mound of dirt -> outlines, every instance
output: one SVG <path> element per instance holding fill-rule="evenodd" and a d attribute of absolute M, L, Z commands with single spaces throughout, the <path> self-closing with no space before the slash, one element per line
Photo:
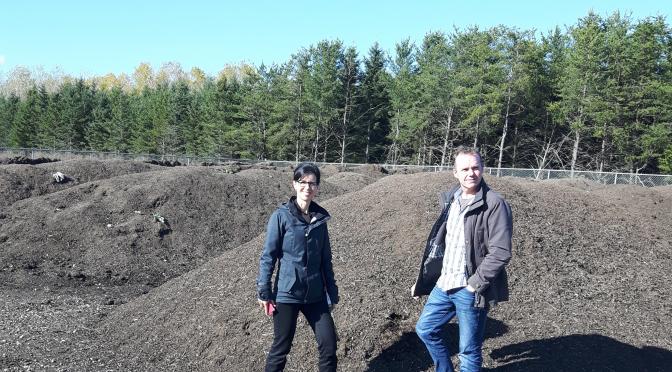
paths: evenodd
<path fill-rule="evenodd" d="M 0 208 L 9 206 L 18 200 L 34 197 L 62 190 L 82 183 L 119 176 L 125 174 L 140 173 L 160 169 L 160 167 L 152 166 L 141 162 L 119 161 L 73 160 L 68 160 L 31 166 L 27 165 L 10 165 L 0 166 L 0 188 L 3 196 L 0 200 Z M 66 182 L 56 183 L 52 175 L 56 172 L 61 172 L 70 178 Z"/>
<path fill-rule="evenodd" d="M 19 156 L 17 157 L 4 158 L 0 159 L 0 164 L 27 164 L 34 165 L 39 164 L 60 161 L 57 159 L 53 159 L 41 157 L 35 159 L 23 156 Z"/>
<path fill-rule="evenodd" d="M 7 281 L 19 286 L 41 284 L 118 284 L 130 283 L 156 286 L 175 276 L 194 268 L 205 260 L 249 240 L 263 231 L 270 212 L 291 195 L 291 172 L 250 169 L 231 175 L 225 167 L 179 167 L 156 172 L 115 176 L 131 170 L 149 170 L 148 166 L 140 163 L 119 167 L 114 163 L 98 171 L 94 163 L 79 162 L 50 169 L 24 168 L 14 174 L 51 185 L 46 179 L 54 169 L 61 169 L 78 179 L 102 179 L 57 191 L 60 184 L 31 190 L 36 194 L 47 194 L 16 202 L 0 219 L 0 242 L 4 243 L 0 256 L 0 276 L 8 275 Z M 345 189 L 327 181 L 322 184 L 319 201 L 345 193 Z M 13 189 L 7 193 L 17 198 L 25 195 Z M 109 179 L 104 176 L 104 171 L 108 171 Z"/>
<path fill-rule="evenodd" d="M 329 183 L 337 186 L 349 192 L 355 191 L 360 189 L 374 182 L 378 179 L 373 177 L 363 174 L 351 172 L 340 172 L 328 177 L 325 181 Z"/>
<path fill-rule="evenodd" d="M 370 176 L 375 178 L 379 178 L 389 173 L 387 169 L 382 166 L 378 164 L 367 164 L 361 165 L 356 167 L 352 169 L 353 172 L 362 174 Z"/>
<path fill-rule="evenodd" d="M 538 181 L 547 184 L 558 185 L 564 187 L 568 187 L 575 188 L 579 190 L 588 191 L 609 188 L 614 185 L 606 185 L 602 183 L 588 179 L 579 177 L 580 178 L 568 179 L 549 179 Z"/>
<path fill-rule="evenodd" d="M 0 238 L 3 242 L 0 258 L 3 276 L 9 276 L 8 281 L 18 279 L 19 286 L 22 282 L 52 284 L 137 283 L 156 285 L 193 268 L 205 260 L 230 248 L 237 246 L 263 231 L 268 213 L 276 205 L 284 200 L 288 192 L 281 174 L 261 180 L 251 180 L 240 176 L 217 172 L 217 168 L 197 168 L 177 167 L 158 172 L 125 175 L 86 183 L 57 192 L 16 202 L 6 214 L 0 227 Z"/>
<path fill-rule="evenodd" d="M 549 184 L 509 179 L 490 179 L 491 185 L 511 202 L 515 217 L 514 257 L 509 268 L 512 298 L 491 311 L 484 352 L 485 367 L 509 370 L 628 370 L 632 369 L 663 370 L 672 360 L 672 321 L 668 315 L 672 301 L 672 287 L 659 280 L 672 269 L 670 253 L 671 219 L 668 212 L 655 218 L 630 218 L 631 201 L 624 203 L 607 196 Z M 414 325 L 423 303 L 410 298 L 408 289 L 414 280 L 426 234 L 438 211 L 437 194 L 453 179 L 450 173 L 422 174 L 422 183 L 416 175 L 388 177 L 359 191 L 332 199 L 323 204 L 335 216 L 329 224 L 333 242 L 335 270 L 343 298 L 334 315 L 339 335 L 340 369 L 348 371 L 430 371 L 431 361 L 414 334 Z M 248 371 L 260 369 L 272 337 L 272 324 L 256 306 L 254 284 L 263 235 L 245 244 L 115 310 L 102 324 L 99 340 L 89 354 L 101 367 L 127 369 Z M 313 370 L 317 359 L 313 336 L 304 322 L 299 327 L 287 369 Z M 455 324 L 450 324 L 448 334 L 456 336 Z M 560 357 L 564 350 L 571 350 L 572 358 Z M 451 349 L 457 348 L 453 337 Z"/>
<path fill-rule="evenodd" d="M 98 180 L 16 202 L 0 218 L 0 316 L 0 368 L 46 370 L 259 371 L 272 338 L 272 322 L 259 310 L 255 297 L 255 281 L 265 225 L 270 212 L 291 193 L 291 169 L 244 169 L 234 175 L 217 166 L 171 168 Z M 556 182 L 487 178 L 492 187 L 510 200 L 514 215 L 514 256 L 509 268 L 511 300 L 490 311 L 484 349 L 486 370 L 536 371 L 541 370 L 667 370 L 672 363 L 672 286 L 664 277 L 672 268 L 672 189 L 580 185 L 575 187 Z M 339 335 L 340 371 L 431 371 L 431 360 L 413 329 L 424 302 L 409 297 L 429 228 L 438 214 L 438 194 L 455 181 L 451 172 L 388 176 L 350 193 L 337 181 L 354 175 L 324 178 L 319 202 L 334 216 L 329 224 L 341 301 L 334 313 Z M 314 337 L 304 320 L 300 323 L 286 370 L 314 370 L 317 360 Z M 456 323 L 447 326 L 450 347 L 456 363 Z"/>
<path fill-rule="evenodd" d="M 328 164 L 320 166 L 321 178 L 325 179 L 338 173 L 344 171 L 340 166 L 333 164 Z"/>
<path fill-rule="evenodd" d="M 284 195 L 283 202 L 293 193 L 292 188 L 293 168 L 281 168 L 277 171 L 270 172 L 268 169 L 260 168 L 256 167 L 240 171 L 238 175 L 254 183 L 258 183 L 263 190 L 267 186 L 269 180 L 273 178 L 274 186 L 283 191 Z M 322 179 L 316 200 L 318 202 L 349 192 L 349 188 L 345 187 L 338 182 L 333 182 L 329 179 Z M 265 229 L 264 225 L 261 230 Z"/>
<path fill-rule="evenodd" d="M 411 174 L 422 173 L 425 171 L 421 169 L 413 167 L 414 168 L 408 167 L 400 167 L 395 169 L 393 167 L 390 171 L 390 174 Z"/>

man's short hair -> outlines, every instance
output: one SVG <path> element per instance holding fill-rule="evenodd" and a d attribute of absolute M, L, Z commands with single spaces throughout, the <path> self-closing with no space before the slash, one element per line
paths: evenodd
<path fill-rule="evenodd" d="M 479 162 L 482 169 L 484 166 L 481 154 L 480 153 L 475 147 L 459 145 L 456 149 L 454 153 L 453 160 L 453 164 L 455 165 L 456 164 L 456 160 L 459 155 L 464 154 L 474 155 L 478 156 Z"/>

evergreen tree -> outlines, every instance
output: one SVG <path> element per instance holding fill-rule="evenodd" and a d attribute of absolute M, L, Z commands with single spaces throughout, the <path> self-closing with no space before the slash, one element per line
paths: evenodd
<path fill-rule="evenodd" d="M 132 150 L 132 130 L 135 119 L 132 114 L 131 98 L 119 87 L 114 87 L 108 92 L 110 111 L 110 117 L 107 126 L 109 134 L 104 147 L 110 151 L 116 151 L 124 153 Z"/>
<path fill-rule="evenodd" d="M 306 92 L 309 97 L 309 108 L 312 112 L 314 120 L 308 123 L 313 136 L 312 149 L 312 161 L 318 161 L 318 155 L 322 155 L 321 161 L 326 161 L 328 155 L 330 142 L 334 134 L 334 125 L 338 121 L 342 87 L 339 77 L 339 71 L 343 61 L 343 47 L 341 41 L 329 41 L 325 40 L 310 48 L 311 64 L 311 73 L 306 83 Z"/>
<path fill-rule="evenodd" d="M 544 54 L 542 68 L 543 73 L 539 75 L 542 79 L 536 90 L 537 96 L 545 107 L 543 118 L 529 130 L 525 131 L 523 144 L 538 149 L 534 155 L 535 160 L 534 166 L 540 170 L 550 166 L 564 169 L 564 164 L 562 155 L 564 146 L 570 130 L 569 125 L 563 116 L 563 107 L 561 95 L 562 80 L 567 63 L 567 56 L 569 49 L 569 36 L 560 32 L 558 26 L 548 35 L 543 37 L 541 48 Z"/>
<path fill-rule="evenodd" d="M 448 152 L 452 145 L 451 135 L 454 116 L 457 103 L 454 94 L 455 90 L 451 59 L 453 54 L 445 34 L 438 32 L 426 34 L 421 50 L 417 57 L 419 70 L 418 79 L 420 96 L 419 101 L 421 120 L 416 128 L 417 146 L 416 152 L 418 164 L 434 164 L 439 163 L 443 166 L 449 156 Z"/>
<path fill-rule="evenodd" d="M 396 54 L 392 62 L 393 79 L 390 88 L 390 97 L 393 115 L 391 122 L 392 129 L 390 135 L 391 147 L 388 153 L 388 162 L 395 164 L 402 163 L 410 160 L 413 154 L 413 129 L 422 121 L 417 109 L 419 93 L 417 79 L 417 64 L 415 58 L 416 46 L 408 39 L 396 44 Z M 369 160 L 368 145 L 367 147 L 367 163 Z"/>
<path fill-rule="evenodd" d="M 342 95 L 341 110 L 340 114 L 341 118 L 336 126 L 336 137 L 340 147 L 340 154 L 339 159 L 341 164 L 345 164 L 346 154 L 346 150 L 352 141 L 351 137 L 355 120 L 354 115 L 358 108 L 360 103 L 360 70 L 358 56 L 354 47 L 347 48 L 343 57 L 343 61 L 339 73 L 340 84 L 342 89 Z"/>
<path fill-rule="evenodd" d="M 239 114 L 240 106 L 240 97 L 241 85 L 236 76 L 232 74 L 226 75 L 222 74 L 217 81 L 217 96 L 218 110 L 221 114 L 216 129 L 216 142 L 218 145 L 217 153 L 229 157 L 250 157 L 249 151 L 250 133 L 244 126 Z"/>
<path fill-rule="evenodd" d="M 453 36 L 452 41 L 455 52 L 454 65 L 456 70 L 455 77 L 456 88 L 455 95 L 460 105 L 460 120 L 458 127 L 463 133 L 461 142 L 473 141 L 473 147 L 480 147 L 480 151 L 483 156 L 483 161 L 487 163 L 490 155 L 488 145 L 494 143 L 491 137 L 495 129 L 499 127 L 501 122 L 502 100 L 503 93 L 500 89 L 501 85 L 504 80 L 504 72 L 501 67 L 502 56 L 494 46 L 497 34 L 496 30 L 482 31 L 475 26 L 463 32 L 456 32 Z"/>
<path fill-rule="evenodd" d="M 574 170 L 581 165 L 579 155 L 581 142 L 593 122 L 593 117 L 597 110 L 599 102 L 598 91 L 601 76 L 600 51 L 603 41 L 602 22 L 599 16 L 592 13 L 579 20 L 579 24 L 570 29 L 571 41 L 570 48 L 567 58 L 567 64 L 560 85 L 561 96 L 560 111 L 564 119 L 571 129 L 573 140 L 570 165 L 573 177 Z M 586 154 L 586 159 L 590 156 Z"/>
<path fill-rule="evenodd" d="M 130 143 L 132 152 L 141 154 L 154 153 L 156 148 L 153 139 L 153 121 L 151 112 L 152 106 L 152 93 L 149 88 L 145 88 L 138 94 L 133 94 L 130 100 L 130 104 L 133 121 L 130 129 L 131 137 Z"/>
<path fill-rule="evenodd" d="M 300 130 L 295 132 L 294 128 L 299 128 L 296 122 L 299 122 L 297 117 L 302 104 L 301 99 L 302 99 L 300 87 L 296 81 L 292 77 L 294 66 L 293 61 L 279 66 L 275 65 L 270 68 L 268 72 L 269 78 L 269 96 L 272 97 L 271 102 L 271 116 L 270 120 L 272 124 L 268 139 L 270 157 L 274 159 L 295 159 L 295 162 L 299 158 L 298 153 L 300 138 Z M 300 94 L 295 96 L 295 91 Z"/>
<path fill-rule="evenodd" d="M 20 101 L 18 96 L 12 94 L 8 97 L 0 96 L 0 147 L 12 146 L 11 135 L 14 127 L 15 117 L 16 114 L 20 105 Z"/>
<path fill-rule="evenodd" d="M 91 112 L 92 114 L 93 99 L 95 88 L 87 86 L 83 79 L 79 79 L 74 82 L 66 81 L 61 90 L 60 98 L 58 102 L 59 106 L 58 114 L 61 124 L 57 126 L 59 130 L 56 134 L 56 142 L 64 144 L 67 149 L 83 149 L 87 148 L 86 135 L 85 135 L 87 127 L 92 121 Z"/>
<path fill-rule="evenodd" d="M 181 78 L 171 85 L 171 93 L 172 119 L 170 124 L 174 131 L 174 137 L 171 142 L 172 147 L 171 152 L 176 153 L 185 153 L 187 140 L 194 125 L 191 112 L 192 108 L 192 93 L 190 90 L 188 81 L 184 78 Z"/>
<path fill-rule="evenodd" d="M 603 44 L 599 54 L 601 69 L 598 82 L 596 99 L 594 105 L 596 111 L 593 115 L 594 123 L 591 133 L 595 143 L 595 147 L 600 149 L 591 168 L 602 171 L 613 161 L 613 153 L 611 144 L 614 132 L 623 127 L 627 127 L 624 108 L 624 104 L 632 89 L 629 80 L 631 74 L 629 70 L 634 68 L 630 36 L 631 28 L 629 19 L 623 17 L 617 12 L 603 22 Z"/>
<path fill-rule="evenodd" d="M 356 155 L 365 163 L 371 162 L 384 162 L 389 141 L 388 137 L 390 133 L 390 112 L 392 108 L 389 91 L 390 77 L 386 70 L 386 56 L 377 43 L 369 49 L 368 57 L 364 61 L 364 69 L 361 81 L 361 102 L 356 120 L 357 129 L 355 141 L 357 148 L 365 150 Z"/>
<path fill-rule="evenodd" d="M 304 50 L 293 56 L 289 71 L 289 101 L 288 110 L 294 127 L 286 130 L 293 132 L 294 152 L 294 158 L 297 162 L 304 159 L 310 158 L 311 149 L 307 147 L 310 136 L 309 127 L 309 123 L 314 120 L 311 115 L 314 111 L 315 104 L 308 88 L 310 84 L 311 67 L 310 66 L 311 56 L 309 50 Z"/>
<path fill-rule="evenodd" d="M 34 87 L 28 90 L 26 98 L 20 102 L 18 109 L 15 115 L 14 124 L 10 136 L 10 145 L 14 147 L 28 148 L 37 147 L 38 141 L 38 124 L 41 119 L 42 111 L 38 88 Z"/>
<path fill-rule="evenodd" d="M 672 71 L 670 57 L 672 50 L 672 34 L 661 16 L 640 21 L 629 36 L 632 40 L 628 45 L 631 50 L 631 62 L 626 79 L 628 89 L 624 93 L 623 110 L 625 118 L 624 124 L 615 128 L 613 134 L 616 152 L 622 154 L 623 168 L 633 172 L 646 171 L 655 173 L 657 160 L 665 157 L 672 140 L 672 103 Z M 664 160 L 661 165 L 665 167 Z"/>
<path fill-rule="evenodd" d="M 243 121 L 246 128 L 249 128 L 249 136 L 251 141 L 249 151 L 258 159 L 266 159 L 268 155 L 268 138 L 269 122 L 271 118 L 272 100 L 270 88 L 271 84 L 270 75 L 263 64 L 257 71 L 253 70 L 247 71 L 244 76 L 240 94 L 240 117 Z"/>
<path fill-rule="evenodd" d="M 108 145 L 110 142 L 111 130 L 112 128 L 110 124 L 111 116 L 111 108 L 110 101 L 106 92 L 99 90 L 95 92 L 93 108 L 91 114 L 92 122 L 86 127 L 85 138 L 90 149 L 98 151 L 106 151 L 115 150 L 116 148 L 109 148 Z"/>
<path fill-rule="evenodd" d="M 40 85 L 39 92 L 40 117 L 37 126 L 37 137 L 36 146 L 43 148 L 55 147 L 51 140 L 53 136 L 53 126 L 57 119 L 54 111 L 52 107 L 53 103 L 52 98 L 47 91 L 46 86 Z"/>
<path fill-rule="evenodd" d="M 540 72 L 536 67 L 540 64 L 535 55 L 536 50 L 534 36 L 531 32 L 524 32 L 500 26 L 496 30 L 497 37 L 496 46 L 501 57 L 501 66 L 503 74 L 503 79 L 499 90 L 503 92 L 501 105 L 502 109 L 501 132 L 497 147 L 499 152 L 497 161 L 498 173 L 503 164 L 505 151 L 510 147 L 513 152 L 510 157 L 515 159 L 515 146 L 507 146 L 507 141 L 511 142 L 508 135 L 509 131 L 513 126 L 514 132 L 518 129 L 517 122 L 521 120 L 531 107 L 536 88 L 534 81 L 536 74 Z"/>
<path fill-rule="evenodd" d="M 211 156 L 216 155 L 217 145 L 216 141 L 217 137 L 216 129 L 221 115 L 218 110 L 217 91 L 217 86 L 211 79 L 204 82 L 202 89 L 196 91 L 189 111 L 190 117 L 190 121 L 193 125 L 187 136 L 186 152 L 190 155 L 200 155 Z"/>
<path fill-rule="evenodd" d="M 175 112 L 173 92 L 167 83 L 159 84 L 149 97 L 149 110 L 151 123 L 150 128 L 150 134 L 152 143 L 151 152 L 163 155 L 174 153 L 176 147 L 178 142 L 177 135 L 177 126 L 175 120 Z"/>

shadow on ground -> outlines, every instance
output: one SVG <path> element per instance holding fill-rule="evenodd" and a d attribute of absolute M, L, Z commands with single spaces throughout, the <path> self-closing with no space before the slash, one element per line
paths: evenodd
<path fill-rule="evenodd" d="M 641 348 L 627 344 L 605 336 L 595 335 L 574 335 L 545 339 L 528 341 L 503 347 L 492 351 L 490 356 L 497 361 L 498 367 L 491 369 L 484 369 L 484 371 L 648 371 L 669 371 L 672 365 L 672 352 L 664 349 L 646 346 Z"/>
<path fill-rule="evenodd" d="M 605 336 L 595 334 L 593 335 L 574 335 L 528 341 L 503 347 L 492 351 L 489 356 L 496 362 L 497 367 L 483 369 L 483 371 L 514 371 L 518 372 L 561 371 L 669 371 L 672 364 L 672 351 L 648 346 L 641 348 L 627 344 Z M 366 372 L 396 371 L 413 372 L 425 371 L 432 368 L 433 363 L 423 344 L 414 332 L 407 332 L 396 342 L 371 361 Z M 457 353 L 458 325 L 450 322 L 445 329 L 446 340 L 452 356 Z M 500 336 L 507 332 L 508 327 L 498 320 L 488 319 L 486 334 L 486 339 Z"/>
<path fill-rule="evenodd" d="M 434 365 L 424 345 L 415 332 L 406 332 L 401 336 L 399 340 L 385 350 L 378 356 L 371 361 L 366 371 L 369 372 L 389 372 L 393 371 L 406 372 L 412 372 L 425 371 Z M 444 327 L 444 339 L 450 350 L 451 355 L 457 354 L 458 345 L 458 325 L 455 323 L 450 323 Z M 502 322 L 496 319 L 488 318 L 486 325 L 485 339 L 501 336 L 508 331 L 508 327 Z"/>

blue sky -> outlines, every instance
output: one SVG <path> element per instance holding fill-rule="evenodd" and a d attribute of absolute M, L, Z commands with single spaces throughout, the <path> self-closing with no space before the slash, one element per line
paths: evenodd
<path fill-rule="evenodd" d="M 370 46 L 377 41 L 385 51 L 393 52 L 395 43 L 407 38 L 419 43 L 428 31 L 450 32 L 456 27 L 463 29 L 474 24 L 484 29 L 498 24 L 546 32 L 557 25 L 563 29 L 574 24 L 591 10 L 605 17 L 616 10 L 631 14 L 635 20 L 658 15 L 665 16 L 669 26 L 672 1 L 575 0 L 553 1 L 510 1 L 494 0 L 448 1 L 384 1 L 344 0 L 336 1 L 306 0 L 218 1 L 120 0 L 112 1 L 84 0 L 39 1 L 33 0 L 4 0 L 0 10 L 0 77 L 18 66 L 54 71 L 58 69 L 67 74 L 78 76 L 130 73 L 143 61 L 158 69 L 164 62 L 178 62 L 186 72 L 197 66 L 213 76 L 228 64 L 247 62 L 256 65 L 286 62 L 293 53 L 324 39 L 341 39 L 346 46 L 355 46 L 361 55 L 366 55 Z"/>

